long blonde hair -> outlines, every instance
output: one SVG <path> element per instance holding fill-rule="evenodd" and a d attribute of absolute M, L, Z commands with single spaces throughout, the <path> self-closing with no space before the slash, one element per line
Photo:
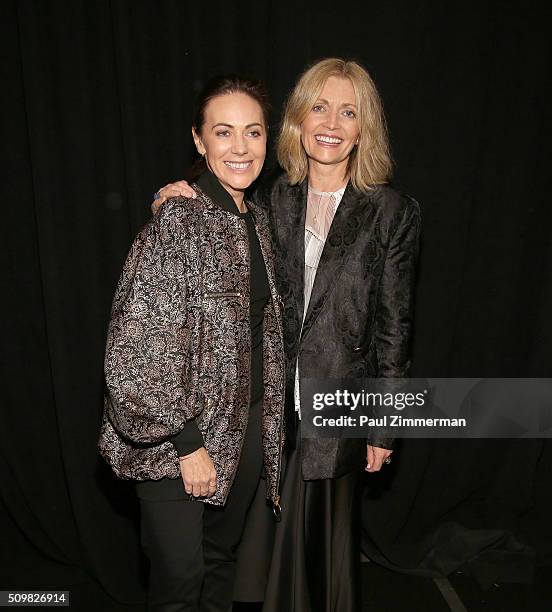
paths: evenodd
<path fill-rule="evenodd" d="M 332 76 L 347 78 L 351 81 L 355 92 L 360 132 L 358 145 L 351 152 L 348 164 L 348 171 L 353 187 L 365 193 L 375 185 L 389 182 L 392 172 L 392 164 L 386 123 L 381 100 L 375 85 L 367 71 L 359 63 L 336 58 L 328 58 L 314 64 L 302 74 L 287 101 L 277 145 L 277 154 L 280 165 L 287 172 L 291 185 L 298 184 L 308 176 L 308 158 L 301 141 L 301 126 L 321 92 L 328 78 Z"/>

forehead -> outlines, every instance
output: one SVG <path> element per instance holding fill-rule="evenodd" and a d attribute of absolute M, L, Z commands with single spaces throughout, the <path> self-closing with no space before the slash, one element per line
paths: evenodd
<path fill-rule="evenodd" d="M 226 123 L 230 125 L 247 125 L 255 123 L 264 124 L 263 113 L 259 103 L 249 96 L 240 92 L 235 92 L 218 96 L 209 101 L 205 109 L 205 117 L 206 123 L 213 125 L 219 123 Z"/>
<path fill-rule="evenodd" d="M 353 85 L 350 79 L 346 77 L 331 76 L 326 80 L 319 97 L 332 101 L 341 103 L 356 104 L 356 97 Z"/>

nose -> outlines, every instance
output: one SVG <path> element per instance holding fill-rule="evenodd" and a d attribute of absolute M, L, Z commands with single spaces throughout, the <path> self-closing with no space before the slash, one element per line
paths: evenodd
<path fill-rule="evenodd" d="M 331 130 L 337 129 L 339 125 L 339 115 L 337 109 L 330 109 L 325 118 L 325 127 Z"/>
<path fill-rule="evenodd" d="M 247 152 L 247 143 L 244 137 L 240 134 L 236 134 L 232 141 L 232 153 L 238 155 L 245 155 Z"/>

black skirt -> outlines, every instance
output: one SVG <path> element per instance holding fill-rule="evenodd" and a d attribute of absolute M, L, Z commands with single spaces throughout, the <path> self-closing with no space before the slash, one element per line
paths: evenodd
<path fill-rule="evenodd" d="M 359 500 L 358 496 L 360 469 L 338 478 L 306 481 L 301 477 L 301 441 L 299 433 L 296 447 L 289 455 L 281 496 L 281 522 L 277 525 L 273 552 L 263 612 L 356 612 L 360 607 L 358 591 L 360 564 L 359 535 Z"/>

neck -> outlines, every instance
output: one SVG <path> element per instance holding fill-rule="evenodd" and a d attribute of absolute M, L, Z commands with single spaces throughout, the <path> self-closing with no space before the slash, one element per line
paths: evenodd
<path fill-rule="evenodd" d="M 248 211 L 244 203 L 244 193 L 242 192 L 231 192 L 231 195 L 240 213 L 244 213 Z"/>
<path fill-rule="evenodd" d="M 347 170 L 348 158 L 337 164 L 321 164 L 313 160 L 309 159 L 308 178 L 309 185 L 316 191 L 331 192 L 336 191 L 343 187 L 348 181 L 348 174 Z"/>

